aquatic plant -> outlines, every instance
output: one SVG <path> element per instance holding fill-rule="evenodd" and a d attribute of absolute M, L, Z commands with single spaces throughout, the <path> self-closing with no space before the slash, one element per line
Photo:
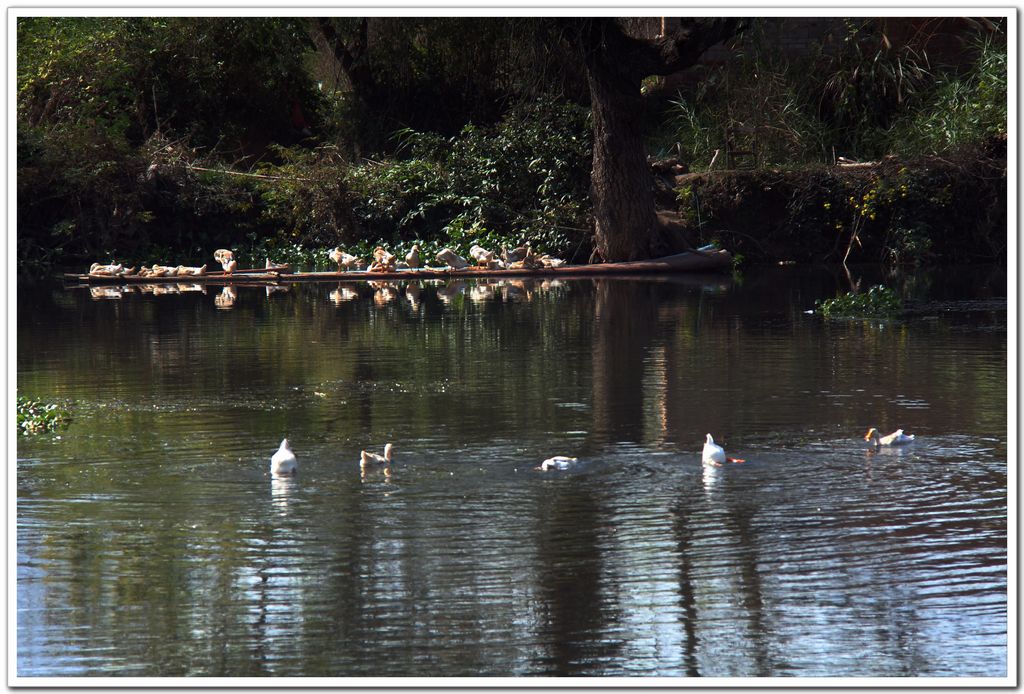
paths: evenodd
<path fill-rule="evenodd" d="M 902 307 L 902 303 L 896 292 L 882 285 L 877 285 L 862 293 L 854 292 L 848 292 L 829 300 L 820 300 L 816 302 L 818 312 L 826 318 L 845 317 L 890 317 L 898 313 Z"/>
<path fill-rule="evenodd" d="M 71 422 L 70 408 L 66 402 L 49 402 L 18 396 L 16 405 L 17 411 L 17 424 L 19 434 L 35 434 L 49 432 L 65 427 Z"/>

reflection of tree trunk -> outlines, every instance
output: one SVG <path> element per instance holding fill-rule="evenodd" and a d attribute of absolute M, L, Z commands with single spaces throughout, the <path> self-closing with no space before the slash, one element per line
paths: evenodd
<path fill-rule="evenodd" d="M 694 568 L 690 559 L 693 552 L 692 534 L 687 519 L 689 509 L 682 508 L 675 511 L 675 532 L 677 539 L 677 553 L 680 559 L 679 576 L 679 598 L 682 623 L 681 628 L 685 638 L 684 645 L 685 651 L 681 656 L 688 677 L 697 677 L 701 676 L 697 658 L 698 633 L 697 623 L 698 619 L 694 589 Z"/>
<path fill-rule="evenodd" d="M 758 567 L 758 538 L 752 526 L 753 509 L 749 506 L 730 503 L 728 511 L 735 524 L 741 552 L 736 559 L 742 584 L 742 604 L 747 612 L 752 640 L 751 650 L 755 663 L 755 676 L 771 677 L 771 659 L 768 652 L 765 635 L 767 634 L 764 616 L 764 596 L 761 577 Z"/>
<path fill-rule="evenodd" d="M 593 419 L 592 436 L 598 445 L 621 440 L 639 442 L 643 439 L 644 419 L 644 394 L 642 385 L 644 362 L 651 344 L 656 324 L 656 284 L 645 282 L 607 280 L 598 282 L 596 287 L 595 334 L 593 353 Z"/>
<path fill-rule="evenodd" d="M 601 586 L 602 558 L 600 529 L 606 524 L 608 510 L 601 506 L 590 492 L 576 487 L 562 487 L 565 491 L 557 495 L 541 513 L 543 520 L 537 541 L 539 574 L 537 582 L 546 639 L 549 643 L 551 651 L 543 664 L 549 667 L 548 675 L 579 676 L 592 672 L 593 663 L 617 656 L 619 649 L 618 643 L 600 637 L 614 624 L 614 615 L 608 612 L 614 608 Z"/>

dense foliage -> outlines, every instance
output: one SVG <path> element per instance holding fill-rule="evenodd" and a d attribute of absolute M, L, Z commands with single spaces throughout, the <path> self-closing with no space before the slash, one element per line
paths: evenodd
<path fill-rule="evenodd" d="M 670 100 L 663 125 L 653 136 L 655 147 L 676 143 L 694 168 L 706 168 L 721 145 L 724 128 L 742 126 L 756 131 L 759 165 L 763 167 L 832 163 L 836 155 L 865 160 L 891 154 L 912 156 L 950 152 L 958 148 L 983 146 L 994 136 L 1005 135 L 1007 126 L 1006 34 L 978 30 L 968 51 L 976 57 L 968 66 L 932 64 L 926 52 L 907 45 L 893 45 L 874 21 L 846 21 L 846 33 L 838 45 L 820 46 L 818 52 L 794 60 L 777 50 L 764 33 L 764 24 L 755 24 L 737 47 L 735 58 L 707 75 L 691 89 L 683 90 Z"/>
<path fill-rule="evenodd" d="M 338 244 L 363 253 L 380 243 L 402 252 L 416 242 L 427 252 L 448 245 L 463 253 L 475 242 L 495 247 L 529 240 L 541 250 L 582 260 L 591 252 L 590 163 L 592 138 L 581 68 L 558 21 L 533 18 L 295 18 L 23 17 L 18 19 L 17 110 L 18 259 L 21 270 L 98 261 L 202 264 L 216 247 L 235 247 L 248 262 L 269 258 L 325 265 L 327 249 Z M 778 50 L 763 21 L 755 22 L 732 47 L 734 58 L 712 64 L 693 85 L 649 102 L 650 148 L 656 155 L 672 146 L 693 169 L 705 168 L 721 145 L 725 126 L 755 125 L 762 167 L 830 163 L 836 154 L 858 158 L 1005 151 L 1007 76 L 1005 36 L 999 30 L 978 35 L 972 63 L 943 67 L 908 46 L 891 45 L 872 21 L 846 22 L 842 42 L 802 61 Z M 865 229 L 880 225 L 894 261 L 938 250 L 946 206 L 922 217 L 902 198 L 875 198 L 877 219 L 862 216 Z M 867 191 L 835 186 L 832 214 L 822 214 L 820 194 L 798 196 L 844 239 L 853 231 L 846 215 Z M 948 184 L 909 175 L 880 183 L 883 192 L 908 183 L 912 199 L 942 199 Z"/>

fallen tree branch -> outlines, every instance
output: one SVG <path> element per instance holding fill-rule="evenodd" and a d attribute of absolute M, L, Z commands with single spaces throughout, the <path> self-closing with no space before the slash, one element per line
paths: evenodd
<path fill-rule="evenodd" d="M 217 173 L 227 175 L 247 177 L 269 180 L 309 181 L 309 179 L 302 177 L 297 177 L 277 176 L 234 171 L 209 168 L 191 165 L 186 165 L 189 169 L 193 170 Z"/>

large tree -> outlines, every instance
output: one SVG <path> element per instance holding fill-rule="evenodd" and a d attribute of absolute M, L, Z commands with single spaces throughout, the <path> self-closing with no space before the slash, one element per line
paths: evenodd
<path fill-rule="evenodd" d="M 446 62 L 467 66 L 466 74 L 485 75 L 481 83 L 493 83 L 499 74 L 513 74 L 518 82 L 529 81 L 528 74 L 544 73 L 547 79 L 561 71 L 563 80 L 582 69 L 589 89 L 593 118 L 594 139 L 591 190 L 597 254 L 607 261 L 647 259 L 680 249 L 680 237 L 659 224 L 654 205 L 653 182 L 643 145 L 644 99 L 641 92 L 641 81 L 648 76 L 672 74 L 695 64 L 707 49 L 732 35 L 740 28 L 740 18 L 684 19 L 669 21 L 670 30 L 653 39 L 642 38 L 628 28 L 638 26 L 637 20 L 606 18 L 517 19 L 494 24 L 493 20 L 464 19 L 451 25 L 423 20 L 384 20 L 321 18 L 314 21 L 315 31 L 332 51 L 356 98 L 385 119 L 394 109 L 395 94 L 411 85 L 393 83 L 384 70 L 374 70 L 372 44 L 379 43 L 377 60 L 387 60 L 391 72 L 408 72 L 394 68 L 404 43 L 438 44 Z M 485 69 L 494 62 L 486 58 L 497 42 L 519 51 L 501 51 L 504 69 Z M 559 55 L 568 59 L 547 65 L 541 56 Z M 416 112 L 437 112 L 442 105 L 426 109 L 416 100 Z M 432 72 L 432 88 L 438 92 L 438 72 Z M 478 34 L 485 29 L 493 34 L 482 43 Z M 468 103 L 487 100 L 479 92 Z M 457 93 L 441 101 L 451 102 Z"/>
<path fill-rule="evenodd" d="M 594 136 L 591 196 L 595 223 L 595 244 L 597 253 L 606 261 L 625 261 L 651 258 L 675 250 L 664 229 L 658 225 L 654 203 L 653 182 L 642 139 L 643 101 L 640 84 L 645 77 L 675 73 L 695 64 L 707 49 L 736 33 L 741 24 L 740 18 L 680 19 L 671 31 L 653 39 L 639 38 L 629 35 L 622 20 L 612 18 L 564 19 L 572 32 L 584 63 L 591 96 Z"/>

